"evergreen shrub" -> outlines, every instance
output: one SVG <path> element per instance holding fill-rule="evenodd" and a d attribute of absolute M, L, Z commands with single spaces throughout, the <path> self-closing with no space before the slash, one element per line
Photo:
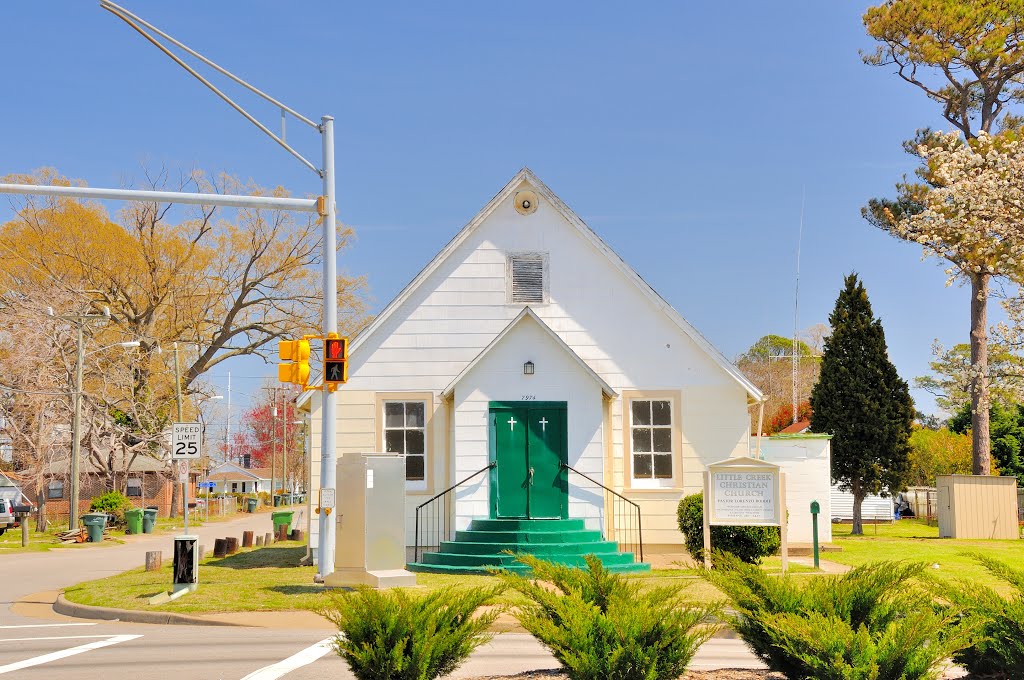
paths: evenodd
<path fill-rule="evenodd" d="M 779 527 L 751 526 L 712 526 L 711 531 L 711 543 L 713 550 L 731 553 L 747 563 L 758 564 L 764 557 L 776 554 L 781 547 L 781 535 Z M 677 518 L 679 529 L 684 535 L 687 550 L 694 560 L 703 560 L 703 493 L 698 493 L 682 498 L 677 509 Z"/>
<path fill-rule="evenodd" d="M 958 650 L 970 646 L 977 637 L 978 626 L 955 609 L 938 606 L 931 595 L 911 582 L 925 567 L 919 563 L 881 562 L 864 565 L 840 576 L 818 576 L 801 583 L 792 577 L 775 577 L 728 554 L 715 553 L 715 570 L 704 570 L 705 577 L 730 598 L 737 613 L 730 622 L 745 642 L 771 669 L 793 679 L 838 680 L 928 680 L 940 677 L 945 660 Z"/>
<path fill-rule="evenodd" d="M 366 587 L 334 598 L 334 606 L 321 613 L 340 629 L 333 642 L 335 651 L 344 658 L 358 680 L 430 680 L 451 673 L 466 660 L 474 649 L 492 638 L 485 631 L 499 613 L 499 609 L 474 617 L 480 607 L 491 603 L 502 588 L 441 589 L 422 596 L 413 596 L 403 589 L 379 591 Z"/>
<path fill-rule="evenodd" d="M 516 617 L 525 628 L 550 650 L 572 680 L 673 680 L 681 676 L 697 650 L 719 628 L 709 618 L 720 613 L 719 604 L 687 605 L 681 597 L 686 586 L 672 586 L 641 591 L 639 584 L 607 571 L 595 555 L 586 556 L 588 570 L 553 564 L 528 555 L 518 555 L 517 560 L 531 567 L 532 579 L 504 571 L 498 573 L 504 582 L 527 597 L 532 603 L 517 609 Z"/>
<path fill-rule="evenodd" d="M 129 498 L 119 491 L 113 490 L 92 498 L 90 504 L 90 511 L 107 513 L 111 517 L 108 521 L 109 524 L 118 525 L 124 524 L 125 518 L 124 514 L 126 510 L 132 509 L 133 506 Z"/>
<path fill-rule="evenodd" d="M 1009 679 L 1024 678 L 1024 570 L 1012 567 L 982 554 L 974 553 L 970 555 L 993 575 L 1011 585 L 1015 592 L 1008 599 L 993 590 L 975 582 L 961 581 L 958 587 L 949 588 L 948 584 L 936 585 L 936 594 L 960 608 L 966 615 L 975 619 L 982 628 L 983 637 L 972 646 L 959 651 L 953 658 L 975 676 Z"/>

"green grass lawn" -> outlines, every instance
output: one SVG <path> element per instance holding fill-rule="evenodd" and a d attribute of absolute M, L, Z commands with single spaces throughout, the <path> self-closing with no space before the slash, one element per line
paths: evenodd
<path fill-rule="evenodd" d="M 1010 587 L 993 577 L 982 567 L 964 553 L 982 552 L 991 557 L 1015 565 L 1024 564 L 1024 540 L 973 540 L 939 539 L 937 527 L 929 527 L 923 520 L 907 519 L 890 524 L 864 525 L 864 536 L 850 536 L 851 525 L 833 525 L 833 543 L 842 548 L 841 552 L 822 553 L 825 559 L 853 566 L 881 560 L 901 560 L 922 561 L 929 565 L 928 574 L 944 580 L 964 579 L 991 586 L 1006 595 Z"/>
<path fill-rule="evenodd" d="M 159 572 L 148 572 L 139 568 L 114 577 L 83 583 L 66 590 L 65 595 L 72 602 L 98 606 L 184 613 L 315 610 L 330 604 L 331 593 L 312 583 L 316 568 L 297 566 L 306 551 L 304 544 L 283 542 L 269 547 L 250 549 L 226 558 L 207 558 L 201 563 L 199 588 L 197 592 L 157 607 L 148 605 L 149 598 L 171 587 L 171 566 L 168 561 Z M 695 569 L 657 569 L 647 574 L 634 574 L 626 577 L 640 583 L 644 589 L 677 584 L 686 586 L 685 599 L 700 601 L 721 599 L 721 594 L 701 578 Z M 497 579 L 487 575 L 457 575 L 417 573 L 417 585 L 425 591 L 445 587 L 466 588 L 497 585 Z M 525 603 L 525 598 L 513 590 L 507 590 L 498 599 L 498 604 L 517 605 Z M 771 572 L 779 572 L 779 558 L 765 560 L 765 568 Z M 800 565 L 792 565 L 794 573 L 804 574 L 814 570 Z"/>
<path fill-rule="evenodd" d="M 102 544 L 84 543 L 79 544 L 73 543 L 60 543 L 52 532 L 42 532 L 30 531 L 29 544 L 26 548 L 21 546 L 21 528 L 7 530 L 0 538 L 0 555 L 27 552 L 44 552 L 54 549 L 79 549 L 85 547 L 97 547 L 101 545 L 119 545 L 125 543 L 114 534 L 110 540 L 104 540 Z"/>

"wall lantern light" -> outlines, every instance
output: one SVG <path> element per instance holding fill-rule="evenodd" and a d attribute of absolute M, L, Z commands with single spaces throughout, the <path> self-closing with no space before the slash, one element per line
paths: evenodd
<path fill-rule="evenodd" d="M 524 375 L 533 375 L 535 371 L 535 364 L 531 361 L 526 361 L 523 366 L 523 371 Z"/>

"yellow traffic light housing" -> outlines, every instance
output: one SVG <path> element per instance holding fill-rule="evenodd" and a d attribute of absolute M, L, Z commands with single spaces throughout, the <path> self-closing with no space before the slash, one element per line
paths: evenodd
<path fill-rule="evenodd" d="M 310 355 L 310 345 L 308 339 L 282 340 L 279 344 L 279 358 L 286 362 L 278 365 L 278 381 L 298 384 L 303 386 L 307 385 L 310 375 L 309 359 Z"/>

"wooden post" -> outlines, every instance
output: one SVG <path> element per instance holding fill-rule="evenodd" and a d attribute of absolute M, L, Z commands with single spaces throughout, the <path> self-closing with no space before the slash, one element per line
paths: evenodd
<path fill-rule="evenodd" d="M 227 553 L 228 555 L 232 555 L 238 552 L 239 542 L 237 537 L 229 537 L 224 540 L 226 541 Z"/>
<path fill-rule="evenodd" d="M 26 514 L 20 517 L 21 537 L 21 541 L 22 547 L 27 547 L 29 544 L 29 530 L 28 526 L 29 516 Z"/>
<path fill-rule="evenodd" d="M 290 532 L 290 540 L 295 541 L 302 541 L 304 537 L 303 536 L 303 531 L 299 529 L 295 529 Z"/>
<path fill-rule="evenodd" d="M 263 535 L 259 535 L 255 537 L 255 546 L 258 547 L 262 547 L 264 544 L 264 539 Z"/>
<path fill-rule="evenodd" d="M 277 525 L 277 534 L 276 541 L 284 541 L 288 539 L 288 525 Z"/>
<path fill-rule="evenodd" d="M 251 548 L 253 545 L 254 531 L 244 531 L 242 539 L 242 547 L 247 548 Z"/>
<path fill-rule="evenodd" d="M 273 540 L 273 536 L 270 532 L 265 534 L 264 544 L 265 546 L 269 546 L 272 544 Z"/>
<path fill-rule="evenodd" d="M 146 571 L 157 571 L 161 569 L 162 563 L 162 551 L 146 551 L 146 561 L 145 563 Z"/>
<path fill-rule="evenodd" d="M 198 554 L 198 558 L 199 560 L 203 560 L 205 556 L 206 549 L 205 545 L 200 544 L 197 546 Z"/>
<path fill-rule="evenodd" d="M 706 569 L 711 569 L 711 537 L 710 514 L 711 510 L 710 505 L 710 490 L 711 484 L 709 470 L 703 473 L 704 479 L 703 510 L 703 545 L 704 565 Z"/>
<path fill-rule="evenodd" d="M 227 544 L 226 539 L 222 538 L 216 538 L 214 544 L 214 557 L 225 557 L 227 554 Z"/>

